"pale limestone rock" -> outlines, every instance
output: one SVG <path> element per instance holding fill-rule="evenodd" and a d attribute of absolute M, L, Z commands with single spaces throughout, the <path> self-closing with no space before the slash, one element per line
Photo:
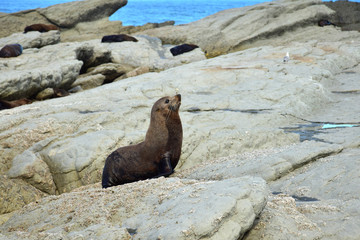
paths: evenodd
<path fill-rule="evenodd" d="M 99 239 L 130 239 L 130 232 L 133 239 L 156 239 L 160 238 L 179 239 L 199 239 L 205 237 L 209 239 L 232 239 L 236 240 L 242 237 L 251 226 L 266 204 L 268 191 L 265 181 L 260 178 L 244 177 L 220 181 L 201 182 L 192 180 L 183 180 L 175 178 L 160 178 L 123 185 L 101 190 L 98 185 L 80 189 L 60 196 L 44 198 L 39 202 L 27 206 L 15 214 L 5 223 L 0 228 L 1 232 L 10 239 L 16 236 L 21 236 L 25 238 L 30 236 L 37 237 L 46 236 L 50 237 L 52 233 L 73 239 L 80 236 Z M 105 230 L 110 230 L 114 229 L 120 236 L 116 234 L 105 234 Z"/>
<path fill-rule="evenodd" d="M 43 90 L 36 95 L 35 99 L 39 100 L 43 100 L 48 99 L 52 97 L 53 97 L 54 93 L 54 89 L 52 88 L 47 88 Z"/>
<path fill-rule="evenodd" d="M 204 53 L 199 50 L 195 51 L 179 58 L 175 58 L 166 53 L 168 46 L 162 46 L 160 39 L 140 35 L 138 43 L 131 42 L 113 43 L 102 43 L 98 40 L 75 43 L 63 43 L 55 45 L 51 45 L 37 49 L 28 49 L 20 56 L 16 58 L 6 59 L 0 59 L 0 69 L 2 73 L 0 77 L 0 98 L 10 100 L 35 96 L 44 89 L 49 88 L 59 88 L 67 90 L 78 85 L 86 84 L 81 82 L 88 82 L 87 88 L 93 87 L 101 85 L 102 76 L 79 80 L 81 84 L 73 84 L 76 79 L 80 77 L 87 77 L 90 75 L 102 74 L 105 78 L 102 83 L 108 83 L 113 81 L 117 78 L 138 67 L 151 70 L 162 70 L 187 63 L 205 59 Z M 89 81 L 93 81 L 90 85 Z"/>
<path fill-rule="evenodd" d="M 127 0 L 88 0 L 86 1 L 77 1 L 69 2 L 61 4 L 54 5 L 46 8 L 42 8 L 37 10 L 40 14 L 46 16 L 49 21 L 55 24 L 60 27 L 69 28 L 74 26 L 80 22 L 92 21 L 110 16 L 120 8 L 127 4 Z"/>
<path fill-rule="evenodd" d="M 15 168 L 11 168 L 8 173 L 9 177 L 13 177 L 25 179 L 29 183 L 38 189 L 49 194 L 56 194 L 56 187 L 53 180 L 52 174 L 48 166 L 42 159 L 38 152 L 36 152 L 36 145 L 33 150 L 34 151 L 28 150 L 25 151 L 21 154 L 14 158 L 14 165 L 18 166 Z"/>
<path fill-rule="evenodd" d="M 251 158 L 247 155 L 237 155 L 221 158 L 216 160 L 210 164 L 205 163 L 195 168 L 190 168 L 186 171 L 175 174 L 177 176 L 195 179 L 199 179 L 214 180 L 231 178 L 243 176 L 249 174 L 249 175 L 261 177 L 267 181 L 273 181 L 286 175 L 290 172 L 319 158 L 339 153 L 343 150 L 343 147 L 339 145 L 312 141 L 306 141 L 299 144 L 295 144 L 279 150 L 275 154 L 262 156 L 254 154 Z"/>
<path fill-rule="evenodd" d="M 32 31 L 25 34 L 23 33 L 15 33 L 9 36 L 4 38 L 0 38 L 0 46 L 3 46 L 7 44 L 12 44 L 17 43 L 21 45 L 22 45 L 23 49 L 32 48 L 40 48 L 45 46 L 50 45 L 56 44 L 60 42 L 60 32 L 58 31 L 52 31 L 41 33 L 36 31 Z"/>
<path fill-rule="evenodd" d="M 2 144 L 9 144 L 16 139 L 23 139 L 23 128 L 28 132 L 45 132 L 46 134 L 30 136 L 25 144 L 18 144 L 12 151 L 20 154 L 38 141 L 46 139 L 51 136 L 59 136 L 56 140 L 39 151 L 43 161 L 48 164 L 59 192 L 68 191 L 85 183 L 92 183 L 100 180 L 103 164 L 107 156 L 118 147 L 137 143 L 143 140 L 149 123 L 149 116 L 152 105 L 159 98 L 165 95 L 174 95 L 177 89 L 183 96 L 180 114 L 185 131 L 181 158 L 177 169 L 191 168 L 208 160 L 234 155 L 244 152 L 288 145 L 299 141 L 298 135 L 284 132 L 283 127 L 298 123 L 300 118 L 318 111 L 330 102 L 330 93 L 325 86 L 333 82 L 333 75 L 347 64 L 353 65 L 360 57 L 349 44 L 317 43 L 312 42 L 305 44 L 294 44 L 288 47 L 261 47 L 177 67 L 158 73 L 150 73 L 116 82 L 60 99 L 36 103 L 16 109 L 0 112 L 3 127 L 8 130 L 3 133 Z M 51 118 L 50 130 L 39 130 L 35 122 L 46 121 Z M 341 53 L 335 51 L 318 53 L 325 47 L 335 46 L 341 49 Z M 282 62 L 283 54 L 290 51 L 293 60 L 286 64 Z M 297 164 L 292 162 L 279 162 L 282 170 Z M 263 177 L 278 176 L 278 172 L 274 171 Z M 19 129 L 18 133 L 10 129 Z M 88 42 L 88 46 L 96 43 Z M 81 162 L 81 167 L 75 167 Z M 99 52 L 108 52 L 104 49 Z"/>
<path fill-rule="evenodd" d="M 34 187 L 19 179 L 10 179 L 6 176 L 0 175 L 0 214 L 10 213 L 11 212 L 21 208 L 29 203 L 34 202 L 39 200 L 47 195 Z"/>
<path fill-rule="evenodd" d="M 88 0 L 84 1 L 76 1 L 58 4 L 45 8 L 40 8 L 13 13 L 4 15 L 0 15 L 0 22 L 3 27 L 0 30 L 0 37 L 5 37 L 11 35 L 12 33 L 23 32 L 25 27 L 31 24 L 37 23 L 50 24 L 54 24 L 61 28 L 72 28 L 78 23 L 90 21 L 94 21 L 110 17 L 116 11 L 127 4 L 127 0 Z"/>
<path fill-rule="evenodd" d="M 90 75 L 80 76 L 72 83 L 71 88 L 74 88 L 80 85 L 81 89 L 85 90 L 97 87 L 102 85 L 103 84 L 106 77 L 104 75 L 100 74 L 93 74 L 95 75 Z"/>
<path fill-rule="evenodd" d="M 303 27 L 317 24 L 317 21 L 322 18 L 326 18 L 336 13 L 324 5 L 321 0 L 294 1 L 282 0 L 277 1 L 273 1 L 245 7 L 225 10 L 188 24 L 172 26 L 168 26 L 161 28 L 147 30 L 141 33 L 158 37 L 165 43 L 175 44 L 188 43 L 199 45 L 210 56 L 215 56 L 226 53 L 241 50 L 249 47 L 260 40 L 283 34 L 285 32 L 291 32 L 299 27 Z"/>

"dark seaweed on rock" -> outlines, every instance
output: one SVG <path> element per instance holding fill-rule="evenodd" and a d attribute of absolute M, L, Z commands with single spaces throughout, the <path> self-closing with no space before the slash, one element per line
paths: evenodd
<path fill-rule="evenodd" d="M 182 54 L 186 52 L 189 52 L 195 49 L 196 48 L 200 47 L 199 46 L 192 44 L 181 44 L 183 45 L 179 45 L 174 47 L 170 49 L 170 51 L 174 57 L 175 56 Z"/>

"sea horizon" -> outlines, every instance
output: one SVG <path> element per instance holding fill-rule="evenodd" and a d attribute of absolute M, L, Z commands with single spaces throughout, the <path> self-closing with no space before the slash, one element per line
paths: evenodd
<path fill-rule="evenodd" d="M 189 23 L 200 19 L 226 9 L 236 8 L 248 6 L 266 2 L 271 2 L 271 0 L 225 0 L 221 1 L 217 0 L 174 0 L 170 1 L 166 0 L 128 0 L 128 4 L 121 8 L 108 18 L 111 21 L 121 21 L 124 26 L 132 25 L 136 26 L 148 23 L 159 23 L 167 21 L 175 21 L 176 25 Z M 39 8 L 45 8 L 54 5 L 69 2 L 73 0 L 26 0 L 10 1 L 0 0 L 0 12 L 9 13 L 13 13 L 21 11 Z M 360 0 L 356 0 L 355 2 L 360 2 Z"/>

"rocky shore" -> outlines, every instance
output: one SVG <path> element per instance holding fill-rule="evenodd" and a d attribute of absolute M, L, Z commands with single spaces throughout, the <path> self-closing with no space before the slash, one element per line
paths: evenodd
<path fill-rule="evenodd" d="M 106 19 L 128 1 L 88 0 L 0 16 L 3 27 L 15 23 L 14 32 L 1 31 L 0 46 L 17 42 L 24 47 L 23 53 L 15 58 L 0 58 L 0 99 L 6 101 L 29 98 L 33 103 L 0 111 L 0 239 L 290 239 L 360 239 L 360 203 L 357 190 L 360 183 L 360 110 L 357 106 L 360 99 L 360 32 L 346 30 L 339 24 L 341 12 L 336 4 L 312 0 L 302 1 L 280 0 L 237 9 L 226 10 L 189 24 L 178 26 L 155 24 L 124 29 L 119 22 L 110 22 Z M 182 155 L 174 174 L 167 178 L 151 179 L 104 189 L 100 185 L 102 169 L 107 156 L 116 148 L 142 141 L 148 126 L 151 107 L 159 97 L 182 93 L 181 117 L 184 131 Z M 29 19 L 33 22 L 52 23 L 60 27 L 60 31 L 21 33 Z M 138 42 L 101 43 L 102 35 L 130 33 Z M 174 45 L 192 43 L 201 47 L 175 57 L 169 51 Z M 323 18 L 336 24 L 322 27 L 316 23 Z M 66 97 L 53 98 L 57 89 L 67 91 Z M 64 11 L 69 15 L 66 19 L 61 17 Z M 284 61 L 287 52 L 290 58 Z"/>

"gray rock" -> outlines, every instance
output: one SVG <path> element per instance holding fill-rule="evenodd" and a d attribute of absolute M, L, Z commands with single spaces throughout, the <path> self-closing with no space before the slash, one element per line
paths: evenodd
<path fill-rule="evenodd" d="M 208 161 L 202 165 L 195 168 L 189 168 L 188 170 L 175 174 L 176 176 L 185 178 L 196 179 L 217 180 L 244 176 L 249 174 L 249 175 L 261 177 L 267 181 L 273 181 L 286 175 L 290 172 L 319 158 L 338 153 L 343 150 L 343 147 L 338 145 L 311 141 L 305 141 L 304 143 L 288 146 L 283 149 L 276 150 L 274 154 L 270 155 L 262 156 L 260 152 L 249 156 L 248 154 L 231 156 L 218 159 L 210 163 Z"/>
<path fill-rule="evenodd" d="M 35 99 L 39 100 L 43 100 L 48 99 L 52 97 L 53 97 L 54 93 L 54 89 L 52 88 L 47 88 L 43 90 L 36 95 Z"/>
<path fill-rule="evenodd" d="M 0 37 L 5 37 L 11 35 L 12 33 L 23 32 L 24 28 L 29 25 L 35 23 L 54 24 L 61 28 L 72 28 L 77 24 L 83 22 L 100 20 L 101 19 L 107 18 L 119 9 L 127 4 L 127 0 L 88 0 L 84 1 L 77 1 L 54 5 L 46 8 L 41 8 L 29 10 L 3 15 L 0 16 L 0 24 L 3 26 L 0 31 Z"/>
<path fill-rule="evenodd" d="M 261 47 L 176 67 L 160 73 L 150 73 L 122 80 L 64 98 L 34 103 L 17 109 L 0 112 L 2 131 L 1 145 L 16 145 L 12 150 L 12 156 L 17 155 L 26 162 L 32 162 L 23 152 L 39 142 L 50 137 L 57 137 L 49 144 L 45 145 L 34 152 L 39 154 L 52 173 L 57 192 L 64 192 L 87 183 L 99 182 L 105 157 L 118 147 L 136 143 L 142 141 L 148 126 L 151 106 L 161 96 L 175 94 L 177 87 L 183 96 L 181 115 L 185 131 L 181 158 L 177 170 L 191 168 L 208 160 L 235 155 L 245 152 L 288 145 L 299 141 L 299 135 L 286 132 L 282 128 L 304 122 L 300 118 L 314 113 L 331 103 L 331 94 L 326 87 L 334 81 L 334 76 L 342 67 L 354 65 L 360 58 L 351 44 L 309 42 L 285 47 Z M 279 176 L 279 170 L 285 171 L 308 159 L 308 154 L 319 153 L 304 146 L 304 156 L 284 161 L 280 157 L 268 176 L 262 177 L 271 179 Z M 99 51 L 91 41 L 86 43 L 86 49 L 102 53 L 109 51 L 102 44 Z M 281 59 L 288 50 L 293 59 L 285 65 Z M 334 47 L 341 49 L 341 53 L 321 50 Z M 13 144 L 19 140 L 26 139 L 26 144 Z M 332 151 L 338 151 L 341 147 L 328 147 Z M 17 166 L 13 164 L 11 171 L 18 172 Z M 257 170 L 253 166 L 248 165 L 248 170 Z M 326 143 L 324 150 L 328 151 Z"/>
<path fill-rule="evenodd" d="M 38 189 L 49 194 L 55 194 L 56 190 L 56 187 L 53 180 L 52 174 L 47 164 L 43 161 L 41 157 L 38 153 L 33 153 L 35 151 L 27 150 L 23 152 L 23 154 L 18 156 L 13 159 L 14 163 L 18 168 L 11 168 L 8 173 L 9 177 L 17 177 L 25 179 L 29 183 Z"/>
<path fill-rule="evenodd" d="M 58 31 L 51 31 L 43 33 L 42 33 L 34 31 L 23 34 L 25 33 L 15 33 L 9 36 L 4 38 L 0 38 L 0 46 L 17 43 L 21 45 L 22 45 L 23 49 L 32 48 L 40 48 L 49 45 L 56 44 L 60 42 L 60 32 Z"/>
<path fill-rule="evenodd" d="M 104 82 L 109 83 L 115 81 L 113 80 L 121 76 L 123 76 L 128 72 L 133 70 L 133 67 L 129 66 L 125 64 L 106 63 L 100 65 L 96 67 L 90 68 L 86 71 L 88 73 L 81 75 L 85 77 L 91 75 L 96 75 L 100 74 L 105 77 Z"/>
<path fill-rule="evenodd" d="M 39 200 L 47 195 L 34 187 L 19 179 L 9 179 L 8 177 L 1 175 L 0 178 L 0 214 L 10 213 L 28 204 Z"/>
<path fill-rule="evenodd" d="M 127 4 L 127 0 L 108 0 L 104 1 L 96 0 L 88 0 L 84 1 L 76 1 L 55 5 L 45 8 L 41 8 L 29 10 L 8 14 L 0 14 L 0 22 L 2 26 L 0 30 L 0 37 L 6 37 L 14 33 L 23 32 L 25 27 L 31 24 L 35 23 L 54 24 L 61 29 L 61 39 L 63 42 L 84 41 L 98 38 L 100 36 L 125 33 L 130 34 L 148 29 L 157 28 L 168 25 L 174 25 L 174 21 L 168 21 L 161 23 L 148 23 L 142 26 L 122 26 L 122 21 L 110 21 L 109 17 L 120 8 Z"/>
<path fill-rule="evenodd" d="M 80 76 L 75 80 L 71 86 L 71 88 L 74 88 L 78 86 L 82 89 L 84 90 L 94 88 L 102 85 L 103 84 L 106 77 L 104 75 L 100 74 L 96 74 L 94 75 L 90 75 Z"/>
<path fill-rule="evenodd" d="M 200 50 L 195 51 L 179 58 L 175 58 L 166 53 L 168 46 L 162 46 L 161 42 L 158 38 L 154 38 L 146 36 L 139 36 L 139 42 L 105 43 L 95 40 L 77 43 L 63 43 L 55 45 L 51 45 L 38 49 L 28 49 L 20 56 L 16 58 L 4 59 L 0 59 L 0 69 L 2 73 L 0 77 L 0 99 L 12 100 L 22 98 L 32 97 L 47 88 L 56 88 L 67 89 L 80 85 L 84 85 L 90 79 L 79 79 L 80 84 L 77 83 L 73 84 L 80 74 L 87 73 L 80 78 L 98 74 L 104 75 L 105 79 L 100 76 L 95 77 L 95 83 L 88 84 L 85 88 L 95 87 L 101 85 L 101 81 L 108 83 L 136 68 L 141 67 L 153 70 L 161 70 L 191 62 L 203 60 L 205 59 L 204 53 Z M 94 77 L 89 77 L 92 82 Z"/>
<path fill-rule="evenodd" d="M 347 1 L 338 1 L 332 2 L 324 2 L 324 4 L 335 11 L 336 11 L 336 15 L 331 17 L 329 20 L 342 28 L 342 30 L 354 30 L 359 31 L 360 29 L 360 17 L 359 19 L 360 6 L 357 2 Z"/>
<path fill-rule="evenodd" d="M 26 52 L 16 59 L 0 60 L 0 68 L 2 72 L 0 79 L 0 98 L 9 100 L 18 99 L 35 95 L 44 89 L 49 87 L 66 88 L 70 86 L 74 82 L 80 71 L 80 69 L 83 63 L 77 60 L 67 60 L 63 59 L 59 60 L 51 59 L 53 57 L 45 50 L 35 55 Z"/>
<path fill-rule="evenodd" d="M 55 24 L 60 27 L 69 28 L 74 26 L 80 22 L 92 21 L 108 17 L 110 16 L 120 8 L 127 4 L 127 0 L 89 0 L 85 1 L 77 1 L 54 5 L 46 8 L 42 8 L 37 10 L 41 15 L 45 16 L 51 22 Z"/>
<path fill-rule="evenodd" d="M 307 218 L 297 206 L 294 198 L 282 194 L 275 196 L 270 196 L 268 202 L 259 219 L 243 240 L 259 240 L 257 239 L 272 240 L 276 239 L 283 240 L 287 240 L 291 235 L 291 239 L 322 239 L 323 235 L 322 229 L 314 222 Z"/>
<path fill-rule="evenodd" d="M 321 231 L 321 237 L 324 239 L 358 239 L 360 236 L 360 232 L 357 227 L 360 223 L 360 204 L 358 200 L 358 187 L 360 183 L 360 178 L 359 159 L 360 153 L 359 149 L 349 149 L 338 154 L 323 158 L 291 173 L 282 179 L 269 183 L 272 191 L 282 192 L 292 196 L 312 198 L 319 200 L 312 202 L 299 202 L 297 209 L 303 217 L 311 221 L 313 226 Z M 344 229 L 349 229 L 346 231 L 340 231 Z"/>
<path fill-rule="evenodd" d="M 327 18 L 336 12 L 326 7 L 320 0 L 302 1 L 297 1 L 279 0 L 246 7 L 225 10 L 188 24 L 173 26 L 167 26 L 162 28 L 146 30 L 145 34 L 158 37 L 165 43 L 175 44 L 186 43 L 192 43 L 200 46 L 210 56 L 215 56 L 226 53 L 241 50 L 253 45 L 257 41 L 295 30 L 297 28 L 317 24 L 318 18 Z"/>
<path fill-rule="evenodd" d="M 44 198 L 37 203 L 31 204 L 14 214 L 7 222 L 0 226 L 1 233 L 10 239 L 16 236 L 31 237 L 50 236 L 55 233 L 62 236 L 74 239 L 81 236 L 86 238 L 107 239 L 129 239 L 131 232 L 134 239 L 199 239 L 205 237 L 209 239 L 239 239 L 252 226 L 253 222 L 265 206 L 268 192 L 265 181 L 259 178 L 244 177 L 214 182 L 200 182 L 192 180 L 182 180 L 175 178 L 166 179 L 162 178 L 138 182 L 101 190 L 98 185 L 59 196 Z M 121 235 L 111 234 L 105 234 L 106 230 L 115 229 Z"/>
<path fill-rule="evenodd" d="M 162 70 L 167 69 L 184 64 L 197 61 L 203 60 L 207 59 L 201 49 L 195 49 L 195 50 L 179 56 L 173 57 L 169 50 L 172 46 L 163 46 L 160 39 L 143 35 L 135 35 L 139 42 L 135 42 L 107 43 L 103 43 L 112 53 L 112 62 L 122 64 L 126 63 L 127 64 L 134 67 L 138 67 L 140 66 L 147 67 L 151 70 Z"/>
<path fill-rule="evenodd" d="M 125 75 L 118 78 L 113 81 L 117 81 L 125 78 L 131 77 L 134 77 L 142 74 L 147 73 L 150 71 L 149 67 L 145 66 L 141 66 L 137 68 L 136 68 L 133 70 L 126 73 Z"/>

